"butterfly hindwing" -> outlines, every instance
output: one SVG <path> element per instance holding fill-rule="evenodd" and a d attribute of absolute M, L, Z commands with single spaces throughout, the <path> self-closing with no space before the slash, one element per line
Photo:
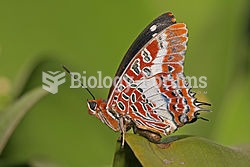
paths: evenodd
<path fill-rule="evenodd" d="M 173 23 L 166 26 L 166 24 L 162 27 L 163 29 L 155 34 L 155 35 L 145 30 L 148 28 L 152 30 L 155 23 L 152 22 L 144 31 L 142 34 L 147 34 L 147 40 L 143 40 L 140 43 L 139 39 L 143 39 L 140 35 L 131 47 L 123 60 L 121 65 L 123 69 L 117 72 L 120 76 L 119 81 L 113 89 L 109 97 L 108 103 L 108 107 L 122 115 L 127 117 L 133 121 L 136 125 L 139 128 L 167 135 L 186 123 L 190 122 L 195 117 L 195 113 L 198 109 L 194 103 L 195 98 L 189 95 L 189 89 L 183 73 L 184 57 L 187 48 L 186 44 L 188 39 L 187 35 L 188 31 L 184 23 L 176 23 L 171 14 L 167 20 Z M 132 50 L 138 42 L 142 46 Z M 157 23 L 161 26 L 160 22 Z"/>

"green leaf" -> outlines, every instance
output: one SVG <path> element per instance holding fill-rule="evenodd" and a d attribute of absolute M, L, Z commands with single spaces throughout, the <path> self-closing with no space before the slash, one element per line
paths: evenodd
<path fill-rule="evenodd" d="M 43 97 L 49 93 L 40 88 L 35 88 L 22 96 L 16 101 L 11 104 L 4 110 L 0 112 L 0 156 L 9 138 L 15 129 L 26 113 L 29 109 L 33 106 Z"/>
<path fill-rule="evenodd" d="M 5 76 L 1 76 L 0 74 L 0 112 L 11 100 L 10 92 L 11 90 L 11 84 L 9 78 Z"/>
<path fill-rule="evenodd" d="M 130 147 L 133 151 L 138 160 L 141 162 L 142 166 L 148 167 L 155 166 L 166 166 L 170 167 L 181 166 L 190 166 L 195 167 L 206 166 L 235 167 L 233 166 L 241 167 L 250 166 L 250 151 L 249 146 L 244 149 L 241 147 L 228 147 L 217 144 L 204 138 L 191 136 L 171 136 L 163 140 L 162 144 L 155 144 L 150 142 L 146 139 L 138 135 L 130 134 L 126 134 L 126 141 Z"/>
<path fill-rule="evenodd" d="M 128 166 L 128 167 L 132 166 L 134 167 L 141 166 L 140 162 L 137 160 L 133 152 L 130 148 L 125 142 L 125 144 L 124 148 L 121 148 L 121 142 L 118 141 L 116 145 L 116 149 L 113 163 L 113 167 L 123 167 Z"/>
<path fill-rule="evenodd" d="M 47 57 L 50 55 L 42 55 L 42 57 L 32 61 L 29 63 L 25 64 L 21 70 L 20 71 L 18 76 L 17 76 L 13 86 L 12 96 L 13 100 L 16 100 L 17 99 L 28 91 L 37 87 L 40 85 L 41 85 L 42 71 L 46 70 L 47 69 L 53 69 L 61 68 L 60 64 L 56 61 L 51 58 Z"/>

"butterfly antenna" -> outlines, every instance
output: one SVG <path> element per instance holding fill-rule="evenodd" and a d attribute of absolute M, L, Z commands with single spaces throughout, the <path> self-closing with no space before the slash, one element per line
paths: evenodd
<path fill-rule="evenodd" d="M 81 84 L 82 88 L 86 89 L 89 94 L 91 95 L 94 100 L 95 100 L 95 97 L 87 87 L 77 78 L 76 77 L 66 66 L 62 65 L 62 67 L 67 73 L 71 75 L 71 77 L 75 79 L 76 80 Z"/>

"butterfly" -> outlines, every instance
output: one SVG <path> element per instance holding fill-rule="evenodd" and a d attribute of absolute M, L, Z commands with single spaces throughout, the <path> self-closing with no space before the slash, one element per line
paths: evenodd
<path fill-rule="evenodd" d="M 195 94 L 188 85 L 183 72 L 185 55 L 187 47 L 188 35 L 188 30 L 185 23 L 177 23 L 173 13 L 169 12 L 159 16 L 148 25 L 139 35 L 128 50 L 123 59 L 115 75 L 118 78 L 110 89 L 107 100 L 97 99 L 91 94 L 94 99 L 87 101 L 89 115 L 93 115 L 115 131 L 121 133 L 122 141 L 122 146 L 124 146 L 124 139 L 126 131 L 132 128 L 134 132 L 146 137 L 150 142 L 158 143 L 161 139 L 162 135 L 168 135 L 174 132 L 185 124 L 194 122 L 198 119 L 199 111 L 210 111 L 200 107 L 200 105 L 211 105 L 204 102 L 200 102 L 195 98 Z"/>

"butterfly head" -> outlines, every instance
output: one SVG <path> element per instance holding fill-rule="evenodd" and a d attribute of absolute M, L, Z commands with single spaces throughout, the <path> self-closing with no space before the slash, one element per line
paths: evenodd
<path fill-rule="evenodd" d="M 88 111 L 90 115 L 94 115 L 100 120 L 104 123 L 106 124 L 115 131 L 119 131 L 120 129 L 119 124 L 119 120 L 112 114 L 116 114 L 115 113 L 107 109 L 107 102 L 101 99 L 96 99 L 98 100 L 89 100 L 87 101 L 88 107 Z"/>
<path fill-rule="evenodd" d="M 90 115 L 95 115 L 100 112 L 106 107 L 106 103 L 101 99 L 96 99 L 98 100 L 88 100 L 87 105 L 88 103 L 88 111 Z"/>

